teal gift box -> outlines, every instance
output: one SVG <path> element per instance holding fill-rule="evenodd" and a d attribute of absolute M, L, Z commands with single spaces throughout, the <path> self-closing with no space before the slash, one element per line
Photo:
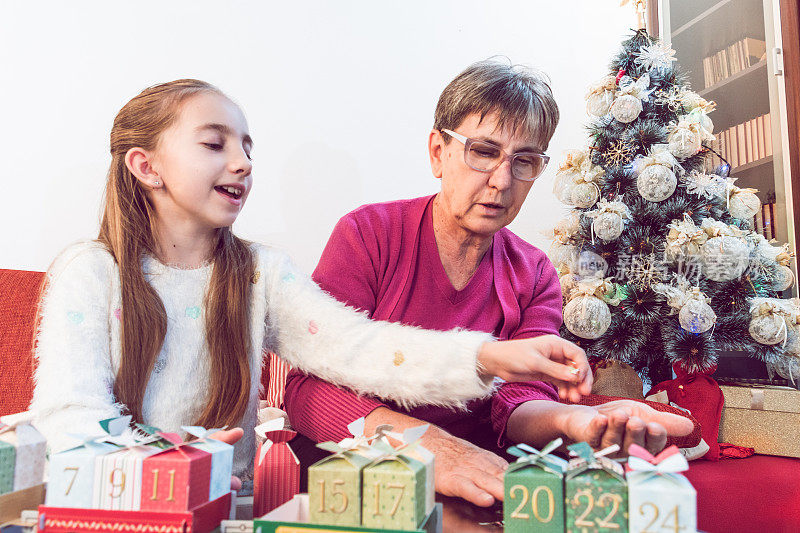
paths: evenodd
<path fill-rule="evenodd" d="M 378 441 L 372 446 L 382 454 L 363 470 L 362 526 L 385 529 L 414 530 L 424 521 L 426 516 L 427 486 L 425 463 L 405 454 L 417 446 L 407 445 L 396 450 L 382 441 Z M 427 426 L 422 426 L 423 433 Z"/>
<path fill-rule="evenodd" d="M 634 533 L 645 533 L 649 531 L 671 531 L 692 532 L 696 530 L 697 513 L 696 502 L 696 492 L 686 477 L 679 473 L 689 469 L 687 461 L 676 446 L 671 446 L 655 456 L 636 444 L 630 446 L 627 474 L 629 507 L 630 505 L 629 532 Z"/>
<path fill-rule="evenodd" d="M 232 474 L 234 449 L 232 445 L 209 437 L 220 429 L 206 429 L 199 426 L 182 426 L 182 429 L 200 440 L 191 442 L 190 446 L 211 453 L 211 467 L 209 495 L 210 502 L 229 493 Z"/>
<path fill-rule="evenodd" d="M 0 494 L 19 491 L 39 485 L 43 482 L 46 453 L 46 440 L 31 423 L 33 416 L 33 412 L 24 412 L 0 417 Z"/>
<path fill-rule="evenodd" d="M 595 453 L 587 443 L 583 442 L 567 446 L 576 458 L 570 460 L 565 477 L 565 530 L 569 533 L 592 533 L 596 532 L 609 533 L 628 533 L 628 490 L 623 468 L 619 463 L 603 456 L 619 450 L 619 445 L 614 445 Z"/>
<path fill-rule="evenodd" d="M 519 444 L 508 449 L 508 453 L 520 458 L 508 467 L 504 475 L 504 532 L 509 533 L 536 531 L 560 533 L 564 531 L 564 473 L 567 467 L 567 461 L 549 454 L 563 443 L 562 439 L 556 439 L 548 444 L 540 451 L 524 444 Z"/>

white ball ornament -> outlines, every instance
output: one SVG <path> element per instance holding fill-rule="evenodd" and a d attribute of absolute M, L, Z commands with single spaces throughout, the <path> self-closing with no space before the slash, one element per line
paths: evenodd
<path fill-rule="evenodd" d="M 713 133 L 714 126 L 711 118 L 705 113 L 699 113 L 698 121 L 701 127 L 709 133 Z"/>
<path fill-rule="evenodd" d="M 772 313 L 758 315 L 752 318 L 749 325 L 749 332 L 752 338 L 761 344 L 770 345 L 775 345 L 784 341 L 787 337 L 787 330 L 784 317 L 779 314 Z"/>
<path fill-rule="evenodd" d="M 682 104 L 687 111 L 690 111 L 702 105 L 709 103 L 697 93 L 691 90 L 685 89 L 680 94 Z"/>
<path fill-rule="evenodd" d="M 605 277 L 609 266 L 607 261 L 601 256 L 589 250 L 585 250 L 578 255 L 577 262 L 577 266 L 576 271 L 579 277 L 588 278 Z"/>
<path fill-rule="evenodd" d="M 566 199 L 564 203 L 581 208 L 588 208 L 593 206 L 598 201 L 600 193 L 598 186 L 596 184 L 584 182 L 573 184 L 567 188 Z"/>
<path fill-rule="evenodd" d="M 750 253 L 747 244 L 738 238 L 724 235 L 708 239 L 702 247 L 703 271 L 704 275 L 714 281 L 726 281 L 740 277 L 748 267 Z"/>
<path fill-rule="evenodd" d="M 614 100 L 613 92 L 609 91 L 605 91 L 593 94 L 587 97 L 587 104 L 586 109 L 588 114 L 598 117 L 602 117 L 608 113 Z"/>
<path fill-rule="evenodd" d="M 595 234 L 601 239 L 607 242 L 615 240 L 622 234 L 625 226 L 622 216 L 617 213 L 611 212 L 606 212 L 597 216 L 593 222 Z"/>
<path fill-rule="evenodd" d="M 561 276 L 559 279 L 561 287 L 563 302 L 568 302 L 571 296 L 572 290 L 576 288 L 578 283 L 578 276 L 575 274 L 569 273 Z"/>
<path fill-rule="evenodd" d="M 784 353 L 790 356 L 800 357 L 800 332 L 795 328 L 789 328 L 787 334 L 787 338 L 786 342 L 784 346 Z"/>
<path fill-rule="evenodd" d="M 697 334 L 703 333 L 713 328 L 717 318 L 715 313 L 711 307 L 704 301 L 697 299 L 689 299 L 686 304 L 682 306 L 679 312 L 679 322 L 682 328 L 689 332 Z"/>
<path fill-rule="evenodd" d="M 667 166 L 657 164 L 648 166 L 637 176 L 637 188 L 642 197 L 651 202 L 659 202 L 671 197 L 677 186 L 677 178 L 674 172 Z"/>
<path fill-rule="evenodd" d="M 611 313 L 607 304 L 600 299 L 594 296 L 578 296 L 570 301 L 565 307 L 563 312 L 565 325 L 570 332 L 579 337 L 586 339 L 596 339 L 603 335 L 609 328 L 611 321 Z"/>
<path fill-rule="evenodd" d="M 773 290 L 780 292 L 787 290 L 794 285 L 794 274 L 791 268 L 785 265 L 778 265 L 775 272 L 772 287 Z"/>
<path fill-rule="evenodd" d="M 630 123 L 637 119 L 642 111 L 643 108 L 641 99 L 635 96 L 628 94 L 617 97 L 613 102 L 610 108 L 610 111 L 613 117 L 618 121 L 622 123 Z"/>
<path fill-rule="evenodd" d="M 555 266 L 560 269 L 567 269 L 572 272 L 578 257 L 578 251 L 577 247 L 571 244 L 566 244 L 557 239 L 556 239 L 551 246 L 547 255 Z"/>
<path fill-rule="evenodd" d="M 702 140 L 700 134 L 687 126 L 678 126 L 668 137 L 669 150 L 677 159 L 685 159 L 694 155 L 699 152 L 702 147 Z"/>
<path fill-rule="evenodd" d="M 731 194 L 729 201 L 729 211 L 732 217 L 743 220 L 751 220 L 761 209 L 761 202 L 757 195 L 752 192 L 748 189 L 739 189 Z"/>
<path fill-rule="evenodd" d="M 768 364 L 769 368 L 776 372 L 779 376 L 790 381 L 791 383 L 796 384 L 800 375 L 800 354 L 789 354 L 773 362 Z"/>

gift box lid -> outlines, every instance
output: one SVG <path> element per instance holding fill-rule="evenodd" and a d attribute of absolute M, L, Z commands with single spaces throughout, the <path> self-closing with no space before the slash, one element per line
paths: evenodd
<path fill-rule="evenodd" d="M 560 437 L 544 446 L 541 451 L 522 443 L 507 449 L 508 453 L 518 457 L 517 461 L 508 466 L 507 472 L 512 472 L 530 467 L 536 467 L 562 478 L 568 466 L 568 462 L 550 453 L 563 444 L 563 440 Z"/>
<path fill-rule="evenodd" d="M 620 482 L 625 483 L 624 470 L 622 466 L 616 461 L 604 456 L 619 451 L 619 445 L 615 444 L 597 452 L 595 452 L 588 443 L 583 442 L 579 442 L 568 446 L 571 455 L 576 456 L 569 461 L 566 474 L 566 479 L 572 479 L 590 470 L 600 470 L 604 471 Z"/>
<path fill-rule="evenodd" d="M 733 408 L 793 413 L 800 413 L 800 391 L 790 387 L 756 385 L 740 386 L 720 385 L 723 394 L 726 408 Z"/>

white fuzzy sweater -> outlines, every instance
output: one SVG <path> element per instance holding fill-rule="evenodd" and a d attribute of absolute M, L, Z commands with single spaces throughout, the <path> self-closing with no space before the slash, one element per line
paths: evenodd
<path fill-rule="evenodd" d="M 250 390 L 248 408 L 240 424 L 246 432 L 235 448 L 234 473 L 242 475 L 251 469 L 255 451 L 254 428 L 256 421 L 263 349 L 277 353 L 293 366 L 343 386 L 410 405 L 425 403 L 453 405 L 490 393 L 491 380 L 480 377 L 476 357 L 481 344 L 493 338 L 488 334 L 464 331 L 434 332 L 392 323 L 372 321 L 324 293 L 307 276 L 297 271 L 284 253 L 265 246 L 252 245 L 256 263 L 251 304 Z M 38 413 L 37 427 L 44 433 L 52 450 L 64 447 L 66 433 L 97 433 L 99 420 L 120 415 L 123 408 L 113 397 L 113 384 L 120 362 L 121 298 L 118 266 L 103 245 L 92 241 L 73 245 L 60 254 L 49 270 L 36 352 L 38 365 L 31 408 Z M 163 301 L 168 319 L 164 343 L 148 383 L 142 408 L 145 423 L 170 431 L 180 431 L 180 426 L 194 424 L 207 399 L 210 365 L 204 330 L 204 301 L 212 266 L 183 270 L 166 266 L 149 256 L 143 260 L 144 275 Z"/>

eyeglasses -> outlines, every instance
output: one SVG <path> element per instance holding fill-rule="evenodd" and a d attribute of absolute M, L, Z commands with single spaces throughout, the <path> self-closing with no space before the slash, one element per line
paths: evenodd
<path fill-rule="evenodd" d="M 501 148 L 493 144 L 467 137 L 444 128 L 441 132 L 449 135 L 464 144 L 464 160 L 469 167 L 480 172 L 490 172 L 494 170 L 507 160 L 509 160 L 513 177 L 519 180 L 530 182 L 535 180 L 545 169 L 550 159 L 547 155 L 535 152 L 518 152 L 511 155 L 506 154 Z"/>

